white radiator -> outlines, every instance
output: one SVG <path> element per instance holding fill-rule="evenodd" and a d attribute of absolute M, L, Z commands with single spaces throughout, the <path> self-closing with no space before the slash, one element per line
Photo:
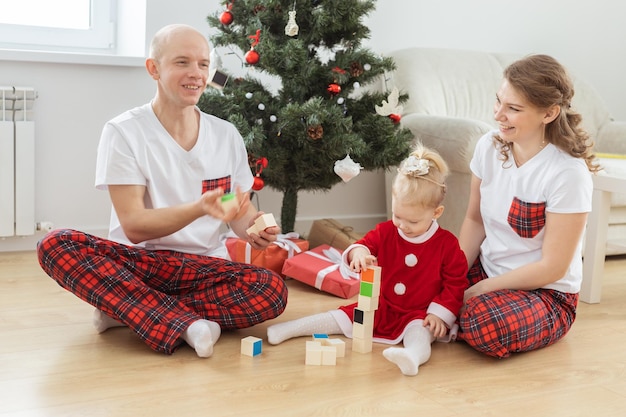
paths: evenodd
<path fill-rule="evenodd" d="M 0 87 L 0 233 L 0 237 L 33 235 L 36 229 L 35 214 L 35 129 L 33 117 L 33 105 L 37 95 L 34 89 L 29 87 Z"/>

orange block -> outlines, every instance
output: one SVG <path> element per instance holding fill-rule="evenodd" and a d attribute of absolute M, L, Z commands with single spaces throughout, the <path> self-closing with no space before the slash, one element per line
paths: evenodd
<path fill-rule="evenodd" d="M 361 281 L 372 283 L 379 282 L 380 280 L 381 267 L 377 266 L 369 266 L 366 270 L 361 272 Z"/>

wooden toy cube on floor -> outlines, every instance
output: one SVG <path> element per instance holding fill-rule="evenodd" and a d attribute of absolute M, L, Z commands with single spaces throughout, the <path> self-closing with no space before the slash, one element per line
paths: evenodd
<path fill-rule="evenodd" d="M 305 365 L 322 365 L 322 347 L 321 342 L 317 341 L 307 341 L 306 344 Z"/>
<path fill-rule="evenodd" d="M 345 357 L 345 342 L 342 340 L 334 338 L 329 338 L 324 340 L 323 340 L 322 344 L 324 345 L 322 346 L 329 346 L 335 348 L 336 352 L 336 357 Z"/>
<path fill-rule="evenodd" d="M 253 357 L 258 355 L 262 353 L 262 339 L 253 336 L 249 336 L 241 339 L 241 354 L 244 355 Z"/>
<path fill-rule="evenodd" d="M 328 346 L 322 345 L 322 365 L 332 366 L 336 365 L 337 352 L 335 348 L 331 346 Z"/>
<path fill-rule="evenodd" d="M 305 365 L 336 365 L 337 349 L 333 346 L 328 346 L 324 345 L 319 341 L 307 341 L 306 344 Z"/>

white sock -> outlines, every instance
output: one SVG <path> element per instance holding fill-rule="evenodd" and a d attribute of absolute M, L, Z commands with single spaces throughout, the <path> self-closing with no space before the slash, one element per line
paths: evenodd
<path fill-rule="evenodd" d="M 215 322 L 203 319 L 199 319 L 191 324 L 183 334 L 182 337 L 188 345 L 195 349 L 196 352 L 199 357 L 210 357 L 213 352 L 213 347 L 221 335 L 221 327 Z"/>
<path fill-rule="evenodd" d="M 305 336 L 309 336 L 317 333 L 326 334 L 341 334 L 343 333 L 339 325 L 330 312 L 326 312 L 313 315 L 294 320 L 276 324 L 269 326 L 267 330 L 268 340 L 270 344 L 275 345 L 294 337 Z"/>
<path fill-rule="evenodd" d="M 126 325 L 114 319 L 98 309 L 95 309 L 93 316 L 93 324 L 96 329 L 98 333 L 101 333 L 112 327 L 121 327 Z"/>
<path fill-rule="evenodd" d="M 429 330 L 420 324 L 412 326 L 407 329 L 403 340 L 404 348 L 391 347 L 383 350 L 383 356 L 390 361 L 396 364 L 404 375 L 411 376 L 417 375 L 420 365 L 424 363 L 430 358 L 431 352 L 431 344 L 433 340 L 432 336 Z"/>

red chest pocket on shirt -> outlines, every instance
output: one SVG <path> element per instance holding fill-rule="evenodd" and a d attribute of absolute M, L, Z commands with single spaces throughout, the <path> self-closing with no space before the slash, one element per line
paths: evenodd
<path fill-rule="evenodd" d="M 512 201 L 509 211 L 507 220 L 512 229 L 522 238 L 533 238 L 542 230 L 545 225 L 545 213 L 546 203 L 544 202 L 537 203 L 525 202 L 516 197 Z"/>
<path fill-rule="evenodd" d="M 202 181 L 202 194 L 206 193 L 205 192 L 214 190 L 218 188 L 222 188 L 225 194 L 231 192 L 231 175 L 224 177 L 216 179 L 208 179 Z"/>

